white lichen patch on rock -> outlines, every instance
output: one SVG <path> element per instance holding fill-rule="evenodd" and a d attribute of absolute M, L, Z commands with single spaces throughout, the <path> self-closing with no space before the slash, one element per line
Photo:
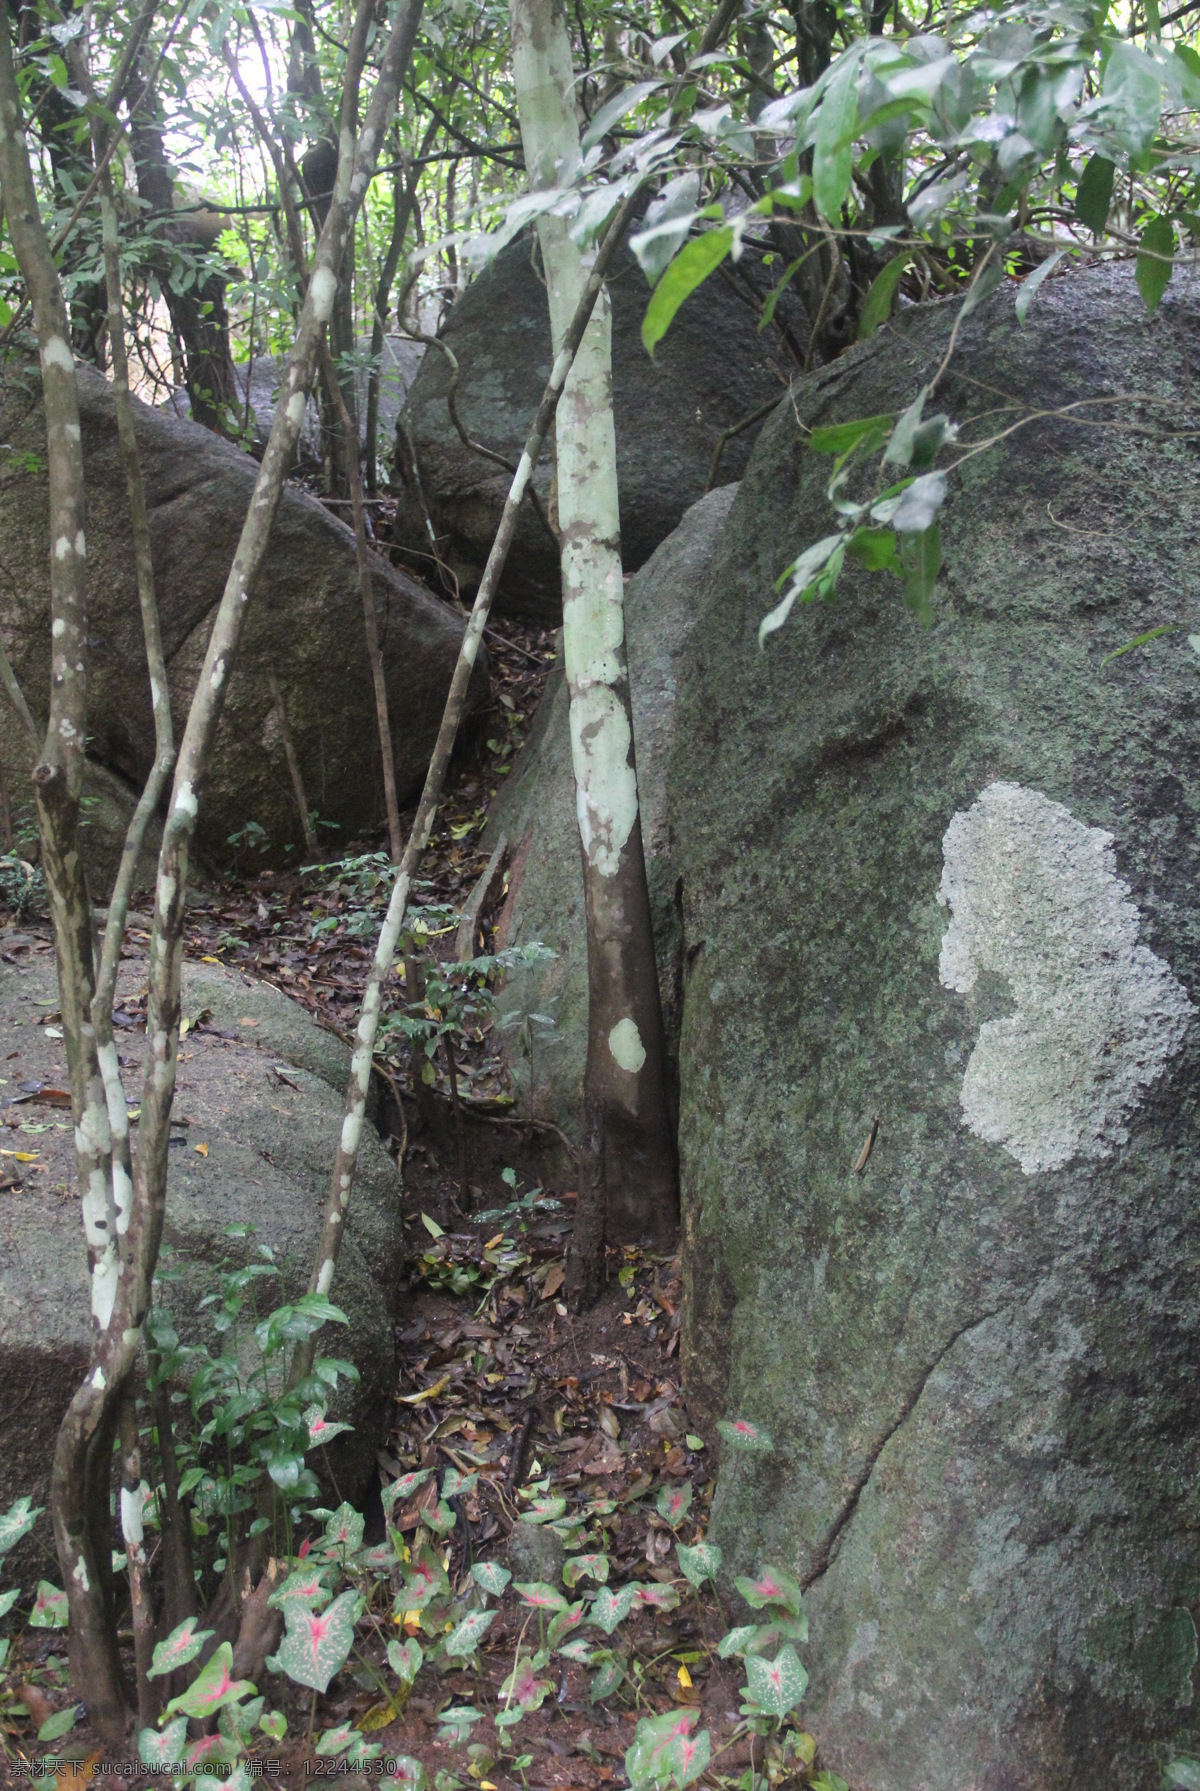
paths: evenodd
<path fill-rule="evenodd" d="M 1079 822 L 1064 805 L 1016 783 L 989 784 L 969 810 L 955 813 L 943 838 L 944 867 L 937 900 L 953 914 L 941 947 L 940 974 L 944 986 L 967 995 L 985 972 L 1007 979 L 1016 1011 L 984 1022 L 964 1076 L 960 1097 L 964 1122 L 977 1137 L 1003 1146 L 1028 1174 L 1061 1167 L 1076 1157 L 1105 1158 L 1129 1138 L 1126 1122 L 1182 1044 L 1194 1006 L 1166 963 L 1139 940 L 1140 916 L 1116 870 L 1112 834 Z"/>

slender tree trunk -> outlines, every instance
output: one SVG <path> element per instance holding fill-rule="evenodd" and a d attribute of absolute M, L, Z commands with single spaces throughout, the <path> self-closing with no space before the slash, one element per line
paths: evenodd
<path fill-rule="evenodd" d="M 117 1740 L 126 1725 L 126 1702 L 108 1596 L 110 1531 L 105 1497 L 102 1527 L 95 1523 L 100 1466 L 111 1471 L 110 1447 L 124 1386 L 140 1345 L 163 1222 L 169 1133 L 179 1033 L 183 925 L 189 851 L 202 782 L 243 628 L 251 585 L 267 549 L 272 523 L 296 444 L 323 331 L 331 315 L 349 230 L 373 173 L 419 23 L 421 0 L 408 0 L 394 20 L 362 131 L 355 134 L 359 86 L 375 9 L 372 0 L 359 0 L 347 50 L 338 161 L 333 197 L 319 242 L 284 387 L 210 640 L 180 750 L 160 857 L 150 949 L 148 1031 L 139 1139 L 129 1204 L 117 1225 L 109 1118 L 91 1014 L 93 967 L 90 916 L 77 838 L 86 720 L 86 629 L 81 434 L 65 307 L 33 190 L 5 8 L 0 7 L 0 174 L 12 237 L 34 308 L 41 356 L 48 433 L 53 641 L 50 723 L 35 780 L 55 929 L 90 1263 L 95 1340 L 88 1375 L 73 1397 L 58 1434 L 51 1483 L 55 1535 L 69 1608 L 72 1676 L 103 1738 Z"/>
<path fill-rule="evenodd" d="M 558 515 L 562 547 L 564 649 L 586 906 L 589 990 L 589 1038 L 585 1085 L 585 1138 L 590 1144 L 579 1204 L 603 1201 L 605 1234 L 621 1240 L 665 1238 L 674 1227 L 677 1205 L 675 1152 L 665 1087 L 663 1034 L 641 830 L 625 636 L 611 367 L 611 313 L 605 297 L 598 306 L 570 374 L 556 421 Z M 559 0 L 511 0 L 514 75 L 526 164 L 534 188 L 567 184 L 580 161 L 569 35 Z M 555 345 L 560 341 L 587 276 L 589 258 L 569 238 L 566 221 L 546 216 L 538 226 Z M 579 1237 L 570 1265 L 572 1298 L 579 1304 L 595 1297 L 601 1267 L 596 1216 L 581 1214 Z"/>

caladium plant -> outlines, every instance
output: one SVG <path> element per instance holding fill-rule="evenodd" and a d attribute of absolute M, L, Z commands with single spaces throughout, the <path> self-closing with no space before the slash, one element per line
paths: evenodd
<path fill-rule="evenodd" d="M 360 1594 L 347 1589 L 324 1612 L 318 1613 L 296 1600 L 289 1600 L 284 1607 L 286 1631 L 276 1654 L 268 1659 L 267 1665 L 276 1671 L 283 1671 L 295 1682 L 323 1693 L 348 1658 L 354 1637 L 354 1627 L 362 1605 Z"/>
<path fill-rule="evenodd" d="M 626 1751 L 625 1764 L 634 1791 L 644 1787 L 665 1788 L 672 1785 L 683 1788 L 700 1776 L 708 1766 L 710 1755 L 710 1742 L 707 1730 L 695 1731 L 700 1712 L 693 1710 L 679 1710 L 639 1721 L 632 1746 Z"/>
<path fill-rule="evenodd" d="M 171 1700 L 167 1707 L 167 1714 L 178 1712 L 186 1716 L 202 1719 L 214 1716 L 224 1705 L 254 1694 L 256 1688 L 250 1681 L 232 1679 L 231 1671 L 233 1652 L 232 1644 L 226 1641 L 218 1647 L 197 1677 L 183 1694 Z"/>
<path fill-rule="evenodd" d="M 151 1678 L 168 1674 L 187 1664 L 199 1654 L 205 1641 L 212 1635 L 212 1631 L 198 1629 L 199 1617 L 189 1616 L 171 1632 L 169 1636 L 155 1647 L 151 1665 L 146 1674 Z"/>

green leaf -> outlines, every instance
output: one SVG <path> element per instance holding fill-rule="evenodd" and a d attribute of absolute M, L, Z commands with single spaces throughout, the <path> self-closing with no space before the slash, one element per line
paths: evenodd
<path fill-rule="evenodd" d="M 746 1452 L 763 1453 L 774 1451 L 773 1439 L 764 1427 L 745 1419 L 731 1420 L 718 1420 L 717 1428 L 723 1440 L 735 1448 Z M 840 541 L 842 537 L 830 537 L 829 540 L 835 543 Z"/>
<path fill-rule="evenodd" d="M 620 1660 L 614 1657 L 605 1662 L 592 1678 L 589 1689 L 589 1701 L 593 1704 L 599 1703 L 613 1694 L 623 1682 L 625 1677 L 625 1670 Z"/>
<path fill-rule="evenodd" d="M 403 1684 L 411 1684 L 416 1678 L 423 1660 L 423 1651 L 420 1644 L 413 1637 L 403 1643 L 394 1639 L 388 1642 L 387 1653 L 388 1662 Z"/>
<path fill-rule="evenodd" d="M 472 1706 L 452 1706 L 439 1713 L 438 1720 L 441 1725 L 437 1733 L 436 1740 L 447 1745 L 460 1745 L 469 1740 L 471 1728 L 481 1717 L 481 1713 Z"/>
<path fill-rule="evenodd" d="M 34 1628 L 51 1629 L 66 1628 L 68 1623 L 68 1601 L 65 1593 L 43 1579 L 38 1584 L 35 1603 L 29 1618 L 29 1626 Z"/>
<path fill-rule="evenodd" d="M 321 1548 L 323 1555 L 343 1560 L 357 1553 L 362 1546 L 365 1527 L 365 1518 L 344 1501 L 333 1513 L 328 1520 Z"/>
<path fill-rule="evenodd" d="M 431 1531 L 440 1536 L 448 1535 L 454 1528 L 458 1518 L 454 1510 L 443 1501 L 439 1501 L 436 1506 L 421 1513 L 421 1519 Z"/>
<path fill-rule="evenodd" d="M 284 1608 L 289 1599 L 295 1599 L 315 1609 L 319 1609 L 330 1600 L 332 1593 L 325 1580 L 331 1571 L 329 1566 L 320 1565 L 311 1567 L 303 1567 L 290 1573 L 276 1590 L 267 1599 L 270 1608 Z"/>
<path fill-rule="evenodd" d="M 1158 306 L 1173 272 L 1173 259 L 1176 243 L 1174 226 L 1169 218 L 1156 215 L 1141 233 L 1135 269 L 1136 283 L 1148 311 L 1152 313 Z"/>
<path fill-rule="evenodd" d="M 176 1721 L 169 1723 L 159 1732 L 145 1727 L 138 1736 L 138 1756 L 143 1765 L 160 1767 L 180 1764 L 183 1760 L 187 1734 L 187 1717 L 180 1716 Z"/>
<path fill-rule="evenodd" d="M 582 1600 L 556 1613 L 548 1628 L 546 1634 L 546 1645 L 554 1650 L 584 1621 L 584 1605 Z"/>
<path fill-rule="evenodd" d="M 318 1756 L 335 1757 L 350 1748 L 356 1740 L 361 1739 L 360 1732 L 348 1722 L 323 1732 L 316 1744 L 315 1751 Z"/>
<path fill-rule="evenodd" d="M 693 1489 L 689 1482 L 677 1487 L 663 1486 L 660 1491 L 657 1503 L 658 1514 L 669 1524 L 672 1529 L 677 1529 L 686 1519 L 692 1503 Z"/>
<path fill-rule="evenodd" d="M 580 1579 L 584 1577 L 591 1577 L 598 1585 L 608 1581 L 610 1565 L 608 1555 L 594 1552 L 577 1555 L 566 1560 L 563 1569 L 563 1579 L 568 1588 L 574 1589 Z"/>
<path fill-rule="evenodd" d="M 895 297 L 904 273 L 912 261 L 912 251 L 903 250 L 888 261 L 868 290 L 859 318 L 858 339 L 862 341 L 871 338 L 890 317 Z"/>
<path fill-rule="evenodd" d="M 295 1683 L 323 1692 L 348 1658 L 354 1637 L 354 1626 L 361 1604 L 359 1594 L 348 1589 L 336 1599 L 325 1612 L 318 1614 L 292 1599 L 284 1607 L 286 1632 L 277 1652 L 267 1663 L 272 1670 L 285 1672 Z"/>
<path fill-rule="evenodd" d="M 557 1611 L 567 1609 L 568 1600 L 553 1587 L 543 1582 L 515 1582 L 514 1589 L 521 1597 L 523 1602 L 535 1609 Z"/>
<path fill-rule="evenodd" d="M 1106 226 L 1111 203 L 1116 165 L 1104 155 L 1095 154 L 1088 161 L 1080 178 L 1073 209 L 1080 222 L 1095 235 L 1101 234 Z"/>
<path fill-rule="evenodd" d="M 783 578 L 792 580 L 783 598 L 760 622 L 758 634 L 760 647 L 764 644 L 766 636 L 784 626 L 796 601 L 808 602 L 818 595 L 831 596 L 844 558 L 846 539 L 841 533 L 825 537 L 807 550 L 785 571 Z M 731 1422 L 721 1419 L 716 1427 L 725 1441 L 748 1451 L 771 1447 L 769 1440 L 765 1445 L 757 1440 L 766 1437 L 765 1431 L 745 1420 Z"/>
<path fill-rule="evenodd" d="M 385 1513 L 389 1515 L 397 1502 L 406 1502 L 418 1488 L 428 1480 L 433 1470 L 427 1468 L 406 1474 L 392 1482 L 383 1490 L 382 1501 Z"/>
<path fill-rule="evenodd" d="M 683 302 L 721 262 L 729 252 L 733 239 L 733 228 L 727 226 L 704 232 L 688 241 L 670 263 L 654 289 L 642 325 L 641 335 L 644 347 L 651 354 L 668 329 Z"/>
<path fill-rule="evenodd" d="M 606 1586 L 601 1588 L 592 1603 L 589 1612 L 589 1621 L 601 1628 L 605 1634 L 611 1635 L 616 1628 L 629 1614 L 632 1608 L 636 1586 L 631 1583 L 614 1592 Z"/>
<path fill-rule="evenodd" d="M 198 1617 L 190 1616 L 173 1630 L 169 1636 L 155 1647 L 151 1666 L 147 1671 L 147 1677 L 161 1676 L 173 1672 L 176 1668 L 187 1664 L 199 1654 L 205 1642 L 214 1632 L 210 1630 L 197 1630 Z"/>
<path fill-rule="evenodd" d="M 642 1719 L 638 1724 L 633 1743 L 625 1755 L 626 1770 L 634 1791 L 644 1786 L 665 1787 L 672 1783 L 683 1788 L 706 1770 L 710 1756 L 708 1731 L 692 1734 L 701 1713 L 688 1709 L 668 1712 L 660 1716 Z"/>
<path fill-rule="evenodd" d="M 494 1596 L 501 1596 L 512 1577 L 511 1571 L 495 1562 L 480 1562 L 472 1564 L 471 1573 L 477 1584 L 486 1592 Z"/>
<path fill-rule="evenodd" d="M 1023 326 L 1030 306 L 1040 287 L 1068 253 L 1066 249 L 1057 251 L 1041 263 L 1022 283 L 1016 296 L 1015 307 L 1018 322 Z"/>
<path fill-rule="evenodd" d="M 857 120 L 857 98 L 858 58 L 847 54 L 832 71 L 816 117 L 812 173 L 815 203 L 820 214 L 833 225 L 840 222 L 841 212 L 850 184 L 853 161 L 853 145 Z"/>
<path fill-rule="evenodd" d="M 524 1514 L 524 1521 L 535 1524 L 546 1524 L 553 1523 L 564 1515 L 566 1508 L 566 1500 L 562 1497 L 538 1497 L 531 1502 Z"/>
<path fill-rule="evenodd" d="M 815 452 L 843 457 L 865 440 L 872 444 L 882 443 L 894 420 L 892 414 L 888 413 L 844 423 L 815 428 L 809 434 L 808 445 Z"/>
<path fill-rule="evenodd" d="M 422 1762 L 411 1756 L 399 1756 L 396 1761 L 394 1772 L 389 1772 L 389 1781 L 399 1786 L 407 1787 L 407 1791 L 425 1791 L 428 1784 L 427 1770 Z"/>
<path fill-rule="evenodd" d="M 1106 655 L 1101 662 L 1101 669 L 1111 661 L 1153 640 L 1176 630 L 1177 624 L 1158 626 L 1138 636 Z M 1193 637 L 1189 637 L 1189 644 L 1191 644 Z"/>
<path fill-rule="evenodd" d="M 38 1740 L 45 1742 L 57 1741 L 74 1727 L 80 1714 L 80 1706 L 76 1704 L 72 1705 L 48 1718 L 38 1729 Z"/>
<path fill-rule="evenodd" d="M 769 1662 L 758 1656 L 747 1657 L 745 1664 L 750 1699 L 765 1713 L 783 1719 L 801 1700 L 808 1685 L 808 1675 L 790 1644 L 782 1648 L 775 1660 Z"/>
<path fill-rule="evenodd" d="M 614 96 L 598 109 L 582 139 L 581 148 L 586 153 L 594 144 L 599 142 L 617 123 L 646 98 L 666 85 L 660 80 L 635 83 Z"/>
<path fill-rule="evenodd" d="M 1164 1791 L 1200 1791 L 1200 1761 L 1193 1757 L 1180 1757 L 1168 1764 L 1165 1770 Z"/>
<path fill-rule="evenodd" d="M 256 1688 L 250 1681 L 234 1681 L 230 1674 L 233 1655 L 232 1643 L 226 1642 L 218 1647 L 197 1677 L 183 1694 L 171 1700 L 167 1707 L 167 1714 L 178 1712 L 190 1717 L 205 1718 L 216 1714 L 225 1704 L 253 1694 Z"/>
<path fill-rule="evenodd" d="M 218 1726 L 221 1733 L 238 1742 L 243 1749 L 248 1749 L 253 1745 L 255 1730 L 261 1720 L 266 1700 L 260 1695 L 244 1703 L 230 1702 L 221 1709 L 218 1719 Z"/>
<path fill-rule="evenodd" d="M 900 534 L 900 558 L 905 600 L 906 604 L 922 624 L 928 626 L 933 620 L 931 597 L 941 563 L 940 533 L 936 520 L 924 532 Z"/>
<path fill-rule="evenodd" d="M 444 1653 L 451 1658 L 466 1658 L 475 1653 L 483 1636 L 494 1620 L 496 1613 L 492 1611 L 478 1611 L 470 1613 L 462 1619 L 444 1643 Z"/>
<path fill-rule="evenodd" d="M 850 1791 L 848 1784 L 837 1775 L 826 1770 L 822 1770 L 808 1782 L 810 1791 Z"/>
<path fill-rule="evenodd" d="M 6 1553 L 30 1531 L 44 1508 L 32 1506 L 32 1500 L 27 1496 L 23 1496 L 15 1502 L 5 1514 L 0 1517 L 0 1555 Z"/>
<path fill-rule="evenodd" d="M 853 532 L 847 544 L 847 553 L 870 571 L 899 570 L 895 532 L 890 529 L 860 527 Z"/>
<path fill-rule="evenodd" d="M 782 1569 L 766 1566 L 756 1578 L 740 1577 L 735 1580 L 736 1587 L 751 1608 L 780 1607 L 794 1617 L 798 1617 L 801 1610 L 801 1590 L 794 1578 Z"/>
<path fill-rule="evenodd" d="M 702 1542 L 692 1547 L 688 1547 L 676 1541 L 676 1552 L 681 1570 L 689 1582 L 697 1589 L 706 1581 L 714 1578 L 721 1564 L 722 1552 L 716 1543 Z"/>
<path fill-rule="evenodd" d="M 263 1715 L 259 1720 L 259 1729 L 270 1738 L 277 1741 L 282 1740 L 287 1730 L 286 1718 L 282 1712 L 276 1710 Z"/>
<path fill-rule="evenodd" d="M 452 1466 L 445 1471 L 442 1489 L 442 1501 L 448 1501 L 452 1498 L 469 1494 L 476 1487 L 479 1477 L 477 1473 L 463 1474 Z"/>
<path fill-rule="evenodd" d="M 14 1606 L 20 1595 L 20 1588 L 11 1588 L 10 1590 L 0 1595 L 0 1618 L 4 1617 Z"/>
<path fill-rule="evenodd" d="M 718 1646 L 718 1654 L 720 1658 L 729 1658 L 736 1655 L 745 1654 L 758 1634 L 758 1626 L 752 1624 L 738 1626 L 725 1634 Z"/>

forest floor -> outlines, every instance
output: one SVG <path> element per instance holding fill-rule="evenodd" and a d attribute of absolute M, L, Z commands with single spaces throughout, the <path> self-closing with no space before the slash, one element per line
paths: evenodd
<path fill-rule="evenodd" d="M 387 1636 L 424 1636 L 420 1613 L 385 1614 L 313 1707 L 278 1675 L 268 1697 L 289 1716 L 288 1736 L 278 1744 L 257 1738 L 251 1771 L 296 1779 L 347 1773 L 346 1758 L 315 1753 L 314 1736 L 346 1723 L 382 1750 L 363 1770 L 369 1783 L 397 1755 L 421 1762 L 439 1791 L 478 1784 L 486 1791 L 556 1791 L 625 1783 L 624 1758 L 639 1718 L 675 1709 L 697 1709 L 718 1754 L 738 1722 L 740 1663 L 718 1657 L 715 1645 L 728 1626 L 711 1584 L 699 1594 L 680 1577 L 674 1546 L 702 1540 L 714 1488 L 715 1436 L 687 1416 L 678 1371 L 681 1282 L 678 1256 L 610 1248 L 607 1291 L 593 1312 L 573 1318 L 560 1298 L 573 1201 L 568 1153 L 514 1119 L 503 1064 L 486 1025 L 460 1043 L 458 1074 L 465 1105 L 462 1134 L 452 1125 L 444 1060 L 421 1104 L 397 1096 L 410 1068 L 406 1040 L 395 1034 L 388 1070 L 391 1149 L 401 1160 L 409 1257 L 397 1338 L 400 1373 L 392 1429 L 379 1455 L 381 1484 L 450 1468 L 469 1486 L 452 1504 L 454 1528 L 436 1537 L 426 1521 L 437 1506 L 436 1479 L 426 1478 L 390 1514 L 413 1553 L 435 1541 L 453 1592 L 466 1592 L 479 1563 L 512 1561 L 514 1581 L 562 1582 L 560 1538 L 523 1520 L 548 1509 L 604 1553 L 609 1588 L 640 1587 L 615 1651 L 625 1677 L 615 1693 L 593 1702 L 594 1666 L 556 1656 L 545 1667 L 544 1693 L 515 1730 L 448 1731 L 445 1710 L 469 1706 L 484 1720 L 512 1702 L 502 1686 L 535 1645 L 530 1622 L 544 1618 L 508 1586 L 474 1661 L 418 1676 L 410 1694 L 398 1695 L 384 1656 Z M 251 870 L 200 889 L 189 909 L 186 954 L 276 984 L 344 1039 L 352 1029 L 387 883 L 378 841 L 357 841 L 324 866 L 292 871 Z M 418 900 L 460 910 L 487 860 L 478 843 L 494 795 L 511 767 L 554 660 L 554 635 L 506 620 L 490 633 L 494 702 L 456 762 L 425 865 Z M 56 1744 L 38 1743 L 36 1728 L 70 1703 L 59 1634 L 31 1628 L 14 1631 L 0 1699 L 0 1782 L 27 1782 L 33 1767 L 70 1778 L 112 1766 L 82 1719 Z M 751 1760 L 745 1737 L 729 1745 L 706 1777 L 731 1785 Z M 42 950 L 48 925 L 26 913 L 8 934 Z M 385 1536 L 380 1492 L 365 1511 L 367 1545 Z M 144 1029 L 144 1004 L 125 1001 L 117 1024 Z M 483 946 L 505 888 L 499 882 L 483 915 Z M 123 1783 L 160 1783 L 126 1759 Z M 146 934 L 149 914 L 132 914 L 131 935 Z"/>

